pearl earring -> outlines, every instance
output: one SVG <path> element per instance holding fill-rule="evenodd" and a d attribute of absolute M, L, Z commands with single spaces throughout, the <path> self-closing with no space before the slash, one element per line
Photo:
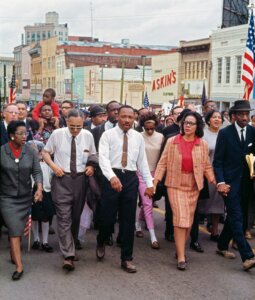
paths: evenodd
<path fill-rule="evenodd" d="M 14 140 L 14 137 L 11 137 L 11 140 Z"/>

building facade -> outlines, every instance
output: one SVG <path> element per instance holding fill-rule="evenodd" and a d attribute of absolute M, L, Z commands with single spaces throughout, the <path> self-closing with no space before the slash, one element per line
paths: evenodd
<path fill-rule="evenodd" d="M 14 61 L 13 57 L 0 57 L 0 90 L 1 96 L 0 94 L 0 99 L 4 99 L 4 93 L 7 98 L 9 95 L 9 84 L 11 81 L 13 71 Z M 5 81 L 4 79 L 4 68 L 6 68 L 6 72 Z M 5 89 L 4 87 L 5 84 Z"/>

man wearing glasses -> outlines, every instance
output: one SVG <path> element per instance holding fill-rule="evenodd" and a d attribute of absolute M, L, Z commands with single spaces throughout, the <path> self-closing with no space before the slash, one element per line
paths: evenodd
<path fill-rule="evenodd" d="M 74 107 L 72 102 L 68 100 L 66 100 L 62 102 L 61 109 L 61 116 L 59 120 L 59 126 L 60 128 L 67 127 L 67 122 L 66 124 L 67 116 L 70 110 Z"/>
<path fill-rule="evenodd" d="M 80 110 L 71 109 L 67 116 L 67 128 L 56 129 L 50 137 L 43 151 L 43 158 L 50 167 L 54 173 L 52 181 L 52 197 L 55 205 L 57 218 L 60 249 L 64 257 L 63 268 L 69 271 L 74 270 L 75 250 L 75 244 L 77 240 L 81 215 L 84 205 L 86 189 L 86 176 L 92 176 L 94 172 L 94 168 L 87 165 L 88 156 L 96 154 L 93 137 L 91 133 L 83 128 L 83 114 Z M 54 161 L 50 158 L 54 154 Z"/>
<path fill-rule="evenodd" d="M 183 108 L 179 106 L 177 106 L 173 108 L 171 112 L 172 113 L 171 116 L 172 116 L 174 120 L 174 124 L 171 125 L 166 127 L 163 129 L 163 133 L 164 137 L 168 136 L 169 135 L 173 135 L 178 134 L 180 130 L 179 123 L 177 120 L 177 119 L 180 115 L 183 110 Z"/>
<path fill-rule="evenodd" d="M 3 113 L 4 119 L 5 120 L 1 122 L 1 129 L 0 142 L 0 146 L 1 146 L 7 143 L 8 141 L 7 127 L 10 122 L 14 120 L 18 120 L 18 117 L 19 111 L 16 105 L 17 104 L 8 104 L 4 109 Z"/>

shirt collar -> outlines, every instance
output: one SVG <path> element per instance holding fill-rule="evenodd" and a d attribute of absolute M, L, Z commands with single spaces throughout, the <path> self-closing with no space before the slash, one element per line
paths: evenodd
<path fill-rule="evenodd" d="M 118 124 L 117 123 L 116 127 L 115 127 L 120 134 L 124 134 L 124 131 L 120 128 Z M 129 135 L 132 129 L 131 127 L 126 133 L 128 135 Z"/>
<path fill-rule="evenodd" d="M 4 119 L 4 124 L 6 131 L 8 126 L 8 125 L 6 121 Z"/>
<path fill-rule="evenodd" d="M 238 122 L 235 122 L 235 126 L 238 132 L 241 132 L 242 128 L 244 133 L 246 132 L 246 130 L 247 126 L 246 126 L 243 128 L 240 127 L 237 123 Z"/>
<path fill-rule="evenodd" d="M 71 139 L 72 138 L 72 134 L 70 132 L 68 127 L 63 128 L 65 129 L 67 136 Z M 77 138 L 78 139 L 81 134 L 81 133 L 83 130 L 82 128 L 80 132 L 75 138 L 76 139 Z"/>

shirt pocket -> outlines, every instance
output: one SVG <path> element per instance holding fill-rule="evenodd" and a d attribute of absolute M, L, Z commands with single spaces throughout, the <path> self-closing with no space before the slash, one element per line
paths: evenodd
<path fill-rule="evenodd" d="M 137 163 L 139 154 L 139 149 L 135 148 L 133 149 L 131 150 L 133 151 L 128 151 L 128 158 L 130 158 L 130 159 L 133 163 Z"/>

